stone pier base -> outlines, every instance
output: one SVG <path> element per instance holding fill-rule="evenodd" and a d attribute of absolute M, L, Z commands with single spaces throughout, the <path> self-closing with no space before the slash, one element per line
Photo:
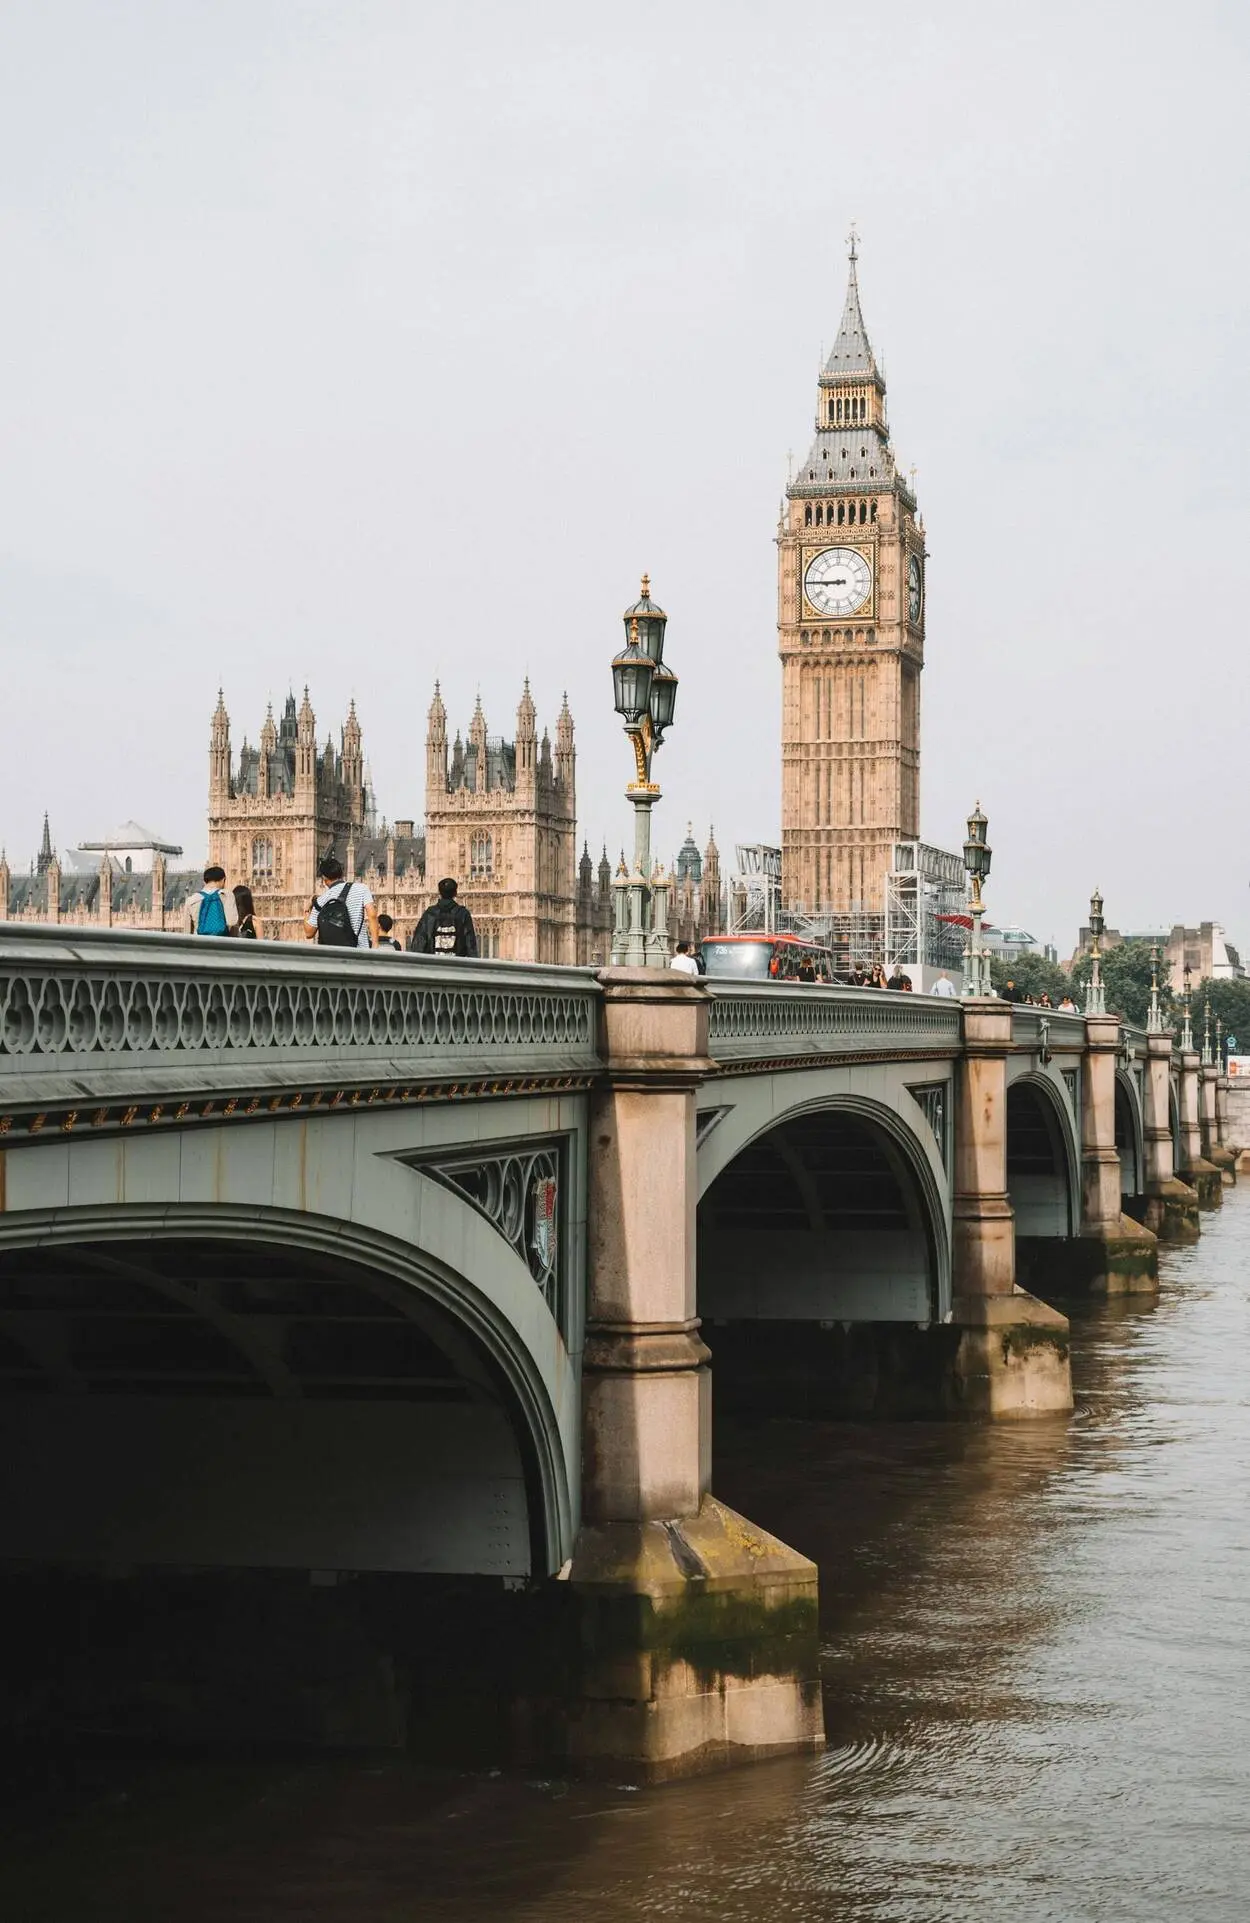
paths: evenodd
<path fill-rule="evenodd" d="M 1069 1412 L 1073 1406 L 1067 1317 L 1018 1287 L 1012 1294 L 954 1300 L 951 1326 L 960 1333 L 952 1385 L 958 1402 L 954 1413 L 1003 1419 L 1024 1419 Z"/>
<path fill-rule="evenodd" d="M 696 1516 L 670 1520 L 582 1527 L 567 1580 L 550 1583 L 549 1646 L 559 1688 L 522 1706 L 524 1749 L 579 1774 L 655 1782 L 729 1764 L 819 1748 L 824 1740 L 819 1668 L 816 1566 L 708 1495 Z"/>
<path fill-rule="evenodd" d="M 1134 1214 L 1140 1209 L 1140 1219 L 1144 1227 L 1151 1231 L 1160 1243 L 1192 1243 L 1200 1238 L 1199 1204 L 1197 1193 L 1184 1182 L 1171 1178 L 1148 1191 L 1146 1195 L 1135 1199 Z"/>
<path fill-rule="evenodd" d="M 746 1321 L 703 1325 L 715 1352 L 717 1408 L 733 1415 L 839 1419 L 911 1420 L 1009 1418 L 1056 1413 L 1072 1408 L 1066 1317 L 1018 1290 L 1006 1295 L 957 1301 L 950 1322 L 918 1327 L 909 1323 L 815 1323 L 808 1321 Z"/>
<path fill-rule="evenodd" d="M 1200 1158 L 1190 1165 L 1178 1171 L 1181 1180 L 1193 1188 L 1198 1196 L 1198 1205 L 1201 1210 L 1211 1210 L 1222 1206 L 1224 1186 L 1220 1169 L 1204 1158 Z"/>
<path fill-rule="evenodd" d="M 1046 1296 L 1153 1294 L 1158 1291 L 1158 1243 L 1155 1233 L 1123 1214 L 1113 1235 L 1085 1234 L 1075 1237 L 1023 1237 L 1017 1239 L 1017 1272 L 1024 1284 Z"/>
<path fill-rule="evenodd" d="M 1219 1146 L 1212 1146 L 1206 1158 L 1220 1171 L 1222 1187 L 1233 1187 L 1236 1181 L 1237 1157 L 1229 1149 Z"/>

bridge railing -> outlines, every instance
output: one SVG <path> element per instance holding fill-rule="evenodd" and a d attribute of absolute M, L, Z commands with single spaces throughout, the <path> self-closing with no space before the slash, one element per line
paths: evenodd
<path fill-rule="evenodd" d="M 1045 1042 L 1052 1049 L 1062 1051 L 1078 1051 L 1083 1049 L 1085 1040 L 1084 1018 L 1077 1014 L 1067 1014 L 1054 1010 L 1027 1005 L 1016 1005 L 1013 1009 L 1013 1045 L 1018 1049 L 1037 1052 Z"/>
<path fill-rule="evenodd" d="M 713 978 L 706 981 L 712 997 L 709 1024 L 709 1053 L 718 1063 L 729 1064 L 836 1056 L 931 1055 L 957 1051 L 962 1035 L 961 1013 L 957 1001 L 863 989 L 768 983 L 742 983 Z"/>
<path fill-rule="evenodd" d="M 597 1072 L 596 1007 L 601 993 L 591 970 L 363 953 L 306 946 L 12 924 L 0 929 L 0 1106 L 6 1112 L 71 1103 L 317 1087 L 512 1081 L 589 1076 Z"/>

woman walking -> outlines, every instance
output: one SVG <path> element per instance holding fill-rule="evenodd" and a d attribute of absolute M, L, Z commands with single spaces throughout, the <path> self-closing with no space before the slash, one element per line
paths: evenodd
<path fill-rule="evenodd" d="M 260 939 L 260 925 L 255 912 L 252 891 L 246 884 L 237 884 L 233 889 L 236 912 L 236 922 L 231 932 L 240 939 Z"/>

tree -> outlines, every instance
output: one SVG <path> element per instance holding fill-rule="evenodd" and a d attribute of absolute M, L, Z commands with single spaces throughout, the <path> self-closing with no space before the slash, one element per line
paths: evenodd
<path fill-rule="evenodd" d="M 1027 995 L 1039 996 L 1046 992 L 1056 1004 L 1072 988 L 1068 976 L 1060 966 L 1037 953 L 1023 953 L 1010 962 L 1005 962 L 996 956 L 991 958 L 991 981 L 995 990 L 1001 995 L 1008 980 L 1014 981 L 1017 989 Z"/>
<path fill-rule="evenodd" d="M 1217 1016 L 1223 1021 L 1225 1045 L 1230 1035 L 1236 1038 L 1237 1046 L 1234 1053 L 1250 1053 L 1250 981 L 1243 979 L 1204 980 L 1197 985 L 1192 997 L 1192 1020 L 1196 1045 L 1201 1046 L 1204 1003 L 1208 996 L 1211 1004 L 1213 1025 L 1212 1044 L 1214 1048 L 1214 1021 Z"/>
<path fill-rule="evenodd" d="M 1151 943 L 1141 939 L 1130 939 L 1115 945 L 1102 955 L 1101 972 L 1107 1010 L 1122 1016 L 1134 1025 L 1144 1026 L 1148 1015 L 1152 974 Z M 1072 970 L 1072 982 L 1079 1005 L 1084 1008 L 1087 1002 L 1091 969 L 1091 957 L 1086 952 L 1077 959 Z M 1160 1000 L 1166 1019 L 1169 1013 L 1171 998 L 1163 977 L 1160 981 Z"/>

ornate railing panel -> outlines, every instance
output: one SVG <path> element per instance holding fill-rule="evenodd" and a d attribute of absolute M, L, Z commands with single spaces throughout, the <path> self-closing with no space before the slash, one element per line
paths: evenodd
<path fill-rule="evenodd" d="M 57 1102 L 298 1085 L 579 1075 L 596 1072 L 595 1013 L 599 990 L 591 971 L 339 951 L 283 944 L 253 944 L 39 927 L 0 932 L 0 1106 Z"/>
<path fill-rule="evenodd" d="M 946 1054 L 959 1048 L 962 1016 L 957 1002 L 879 991 L 763 983 L 752 985 L 711 980 L 709 1053 L 724 1065 L 760 1061 L 849 1055 Z"/>
<path fill-rule="evenodd" d="M 1044 1047 L 1051 1053 L 1083 1049 L 1085 1040 L 1084 1020 L 1080 1015 L 1062 1014 L 1055 1010 L 1017 1004 L 1013 1009 L 1013 1044 L 1015 1048 L 1035 1052 Z"/>

